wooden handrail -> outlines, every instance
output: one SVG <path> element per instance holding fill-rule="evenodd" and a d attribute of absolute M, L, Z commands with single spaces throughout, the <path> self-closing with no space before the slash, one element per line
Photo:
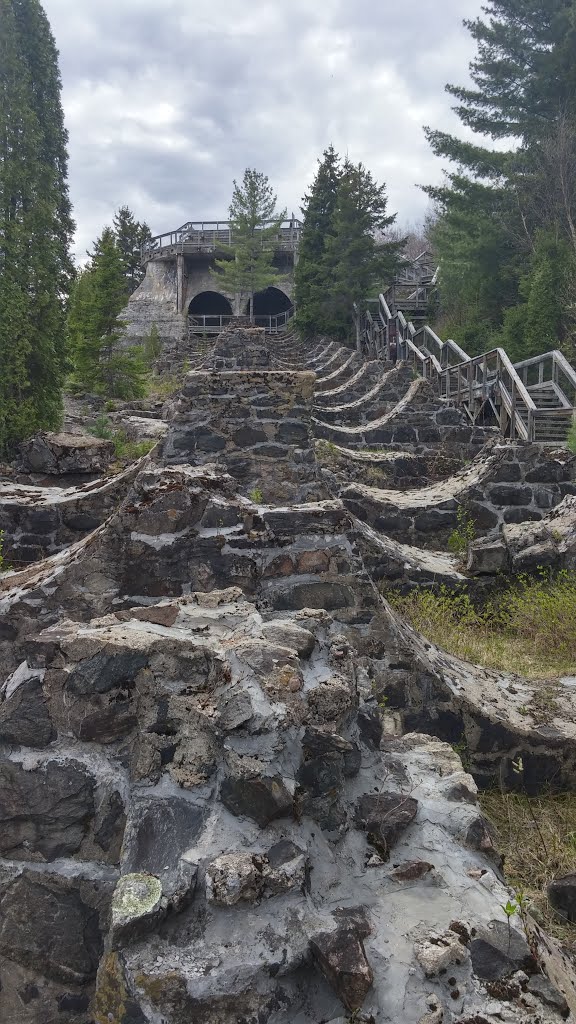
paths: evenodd
<path fill-rule="evenodd" d="M 141 247 L 142 262 L 172 252 L 176 255 L 189 251 L 210 251 L 216 246 L 231 246 L 234 242 L 230 221 L 189 221 L 176 230 L 163 233 L 153 237 Z M 303 224 L 297 218 L 290 218 L 281 222 L 278 232 L 278 238 L 270 240 L 270 247 L 292 251 L 297 249 Z M 271 220 L 263 223 L 262 228 L 272 226 L 277 221 Z"/>

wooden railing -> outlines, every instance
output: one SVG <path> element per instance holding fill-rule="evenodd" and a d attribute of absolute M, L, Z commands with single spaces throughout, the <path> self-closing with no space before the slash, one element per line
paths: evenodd
<path fill-rule="evenodd" d="M 141 247 L 141 257 L 143 264 L 149 260 L 184 254 L 221 252 L 235 243 L 234 233 L 229 221 L 208 221 L 196 222 L 190 221 L 173 231 L 155 236 Z M 278 251 L 295 252 L 298 246 L 302 225 L 295 217 L 281 223 L 276 238 L 267 240 L 266 247 Z M 264 226 L 272 226 L 276 221 L 268 221 Z"/>
<path fill-rule="evenodd" d="M 556 350 L 513 364 L 503 349 L 497 348 L 472 358 L 453 340 L 442 341 L 428 325 L 415 327 L 398 308 L 393 314 L 389 304 L 389 292 L 367 303 L 367 309 L 360 316 L 356 306 L 354 312 L 358 345 L 368 358 L 409 361 L 418 374 L 434 382 L 441 396 L 462 407 L 472 422 L 484 422 L 488 406 L 503 435 L 514 438 L 547 440 L 568 432 L 576 404 L 576 372 L 561 352 Z"/>

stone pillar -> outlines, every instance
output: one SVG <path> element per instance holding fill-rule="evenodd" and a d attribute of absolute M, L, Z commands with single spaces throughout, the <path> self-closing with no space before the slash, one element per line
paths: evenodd
<path fill-rule="evenodd" d="M 177 256 L 177 312 L 182 314 L 184 303 L 184 257 L 182 253 Z"/>

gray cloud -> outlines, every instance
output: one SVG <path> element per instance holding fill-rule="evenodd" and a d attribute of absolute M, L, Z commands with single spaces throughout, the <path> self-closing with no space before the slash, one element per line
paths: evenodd
<path fill-rule="evenodd" d="M 368 0 L 289 0 L 252 0 L 248 5 L 236 0 L 162 0 L 43 0 L 61 55 L 64 106 L 70 137 L 70 187 L 78 225 L 77 252 L 81 255 L 119 205 L 126 203 L 157 232 L 170 229 L 191 218 L 226 216 L 233 178 L 241 176 L 246 166 L 254 166 L 268 174 L 281 204 L 296 212 L 315 170 L 316 159 L 330 142 L 356 161 L 361 159 L 388 188 L 391 212 L 397 211 L 401 222 L 420 218 L 428 203 L 415 184 L 440 180 L 442 168 L 429 152 L 421 125 L 459 129 L 444 88 L 446 81 L 465 82 L 473 45 L 460 20 L 478 15 L 482 0 L 406 0 L 401 4 Z"/>

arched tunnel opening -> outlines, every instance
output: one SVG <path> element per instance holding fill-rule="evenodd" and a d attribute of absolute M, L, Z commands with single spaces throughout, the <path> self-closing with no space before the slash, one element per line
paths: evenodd
<path fill-rule="evenodd" d="M 221 322 L 220 318 L 224 316 L 231 316 L 233 312 L 231 304 L 227 298 L 221 294 L 213 291 L 204 291 L 195 296 L 190 303 L 188 309 L 189 315 L 193 317 L 201 317 L 204 326 L 219 326 Z"/>
<path fill-rule="evenodd" d="M 292 303 L 289 297 L 279 289 L 274 287 L 270 287 L 263 291 L 255 293 L 254 298 L 254 316 L 257 323 L 259 317 L 269 318 L 286 312 L 292 307 Z M 245 311 L 247 315 L 249 311 L 249 305 L 247 302 Z"/>

